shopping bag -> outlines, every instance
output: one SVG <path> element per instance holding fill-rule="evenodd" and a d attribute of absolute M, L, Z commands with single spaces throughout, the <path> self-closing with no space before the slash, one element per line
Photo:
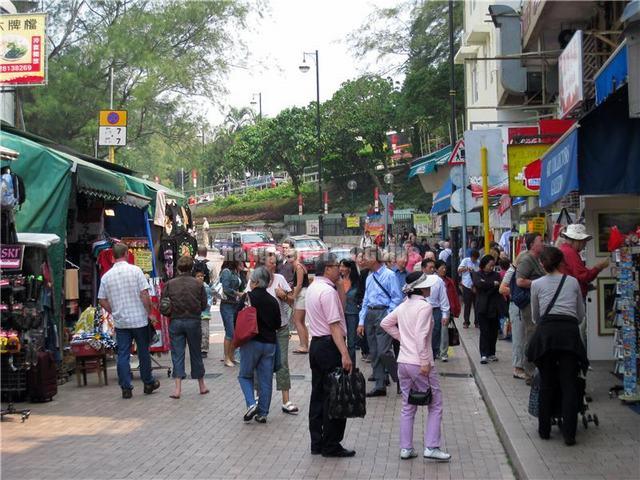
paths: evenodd
<path fill-rule="evenodd" d="M 537 368 L 532 378 L 530 394 L 529 396 L 528 413 L 534 417 L 538 417 L 539 413 L 540 379 L 539 373 Z"/>
<path fill-rule="evenodd" d="M 566 226 L 573 223 L 573 221 L 569 213 L 566 208 L 562 208 L 556 222 L 553 227 L 552 237 L 552 241 L 555 242 L 560 235 L 564 230 Z M 566 217 L 567 222 L 564 226 L 562 222 L 563 216 Z"/>
<path fill-rule="evenodd" d="M 238 312 L 232 342 L 235 348 L 242 346 L 258 334 L 257 315 L 256 309 L 250 305 L 250 298 L 248 294 L 246 296 L 247 302 L 244 308 Z"/>
<path fill-rule="evenodd" d="M 329 396 L 328 406 L 329 408 L 328 415 L 330 419 L 340 419 L 362 417 L 366 416 L 366 383 L 363 375 L 358 369 L 354 369 L 352 373 L 347 372 L 341 368 L 337 368 L 327 376 Z"/>
<path fill-rule="evenodd" d="M 450 346 L 459 346 L 460 344 L 460 339 L 459 332 L 457 328 L 453 319 L 452 317 L 449 321 L 448 327 L 449 343 Z"/>

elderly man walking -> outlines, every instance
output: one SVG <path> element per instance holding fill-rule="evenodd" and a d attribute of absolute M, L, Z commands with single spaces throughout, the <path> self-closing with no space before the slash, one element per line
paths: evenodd
<path fill-rule="evenodd" d="M 309 426 L 311 441 L 311 451 L 313 455 L 321 454 L 325 457 L 353 457 L 356 451 L 346 449 L 341 445 L 346 425 L 346 419 L 330 419 L 328 413 L 328 404 L 327 375 L 340 366 L 350 373 L 352 365 L 345 338 L 347 334 L 346 321 L 338 289 L 342 288 L 337 257 L 331 253 L 320 258 L 316 263 L 316 277 L 308 288 L 306 296 L 306 311 L 311 337 L 309 356 L 312 379 L 311 397 L 309 408 Z"/>
<path fill-rule="evenodd" d="M 391 349 L 392 339 L 380 326 L 382 319 L 396 308 L 403 301 L 403 296 L 399 288 L 395 274 L 382 263 L 382 253 L 378 248 L 372 247 L 365 250 L 365 256 L 370 273 L 366 280 L 366 287 L 359 320 L 358 333 L 361 337 L 366 333 L 370 354 L 372 360 L 373 378 L 376 383 L 374 389 L 367 393 L 368 397 L 386 396 L 386 389 L 387 375 L 380 357 Z"/>
<path fill-rule="evenodd" d="M 113 254 L 115 262 L 112 268 L 102 277 L 98 296 L 100 305 L 108 312 L 112 314 L 115 326 L 116 340 L 118 348 L 117 355 L 117 369 L 119 384 L 122 390 L 122 398 L 127 399 L 132 398 L 132 376 L 130 366 L 130 354 L 132 342 L 135 339 L 140 368 L 140 373 L 144 386 L 144 394 L 150 394 L 161 385 L 152 375 L 151 360 L 149 348 L 150 338 L 148 326 L 151 303 L 148 290 L 149 286 L 142 270 L 137 266 L 127 263 L 128 247 L 123 244 L 116 244 L 113 248 Z"/>

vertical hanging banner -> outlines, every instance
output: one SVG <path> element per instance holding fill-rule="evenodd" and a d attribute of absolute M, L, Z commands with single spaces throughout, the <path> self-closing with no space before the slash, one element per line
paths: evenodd
<path fill-rule="evenodd" d="M 302 194 L 299 194 L 298 197 L 298 214 L 299 216 L 303 215 L 303 199 Z"/>
<path fill-rule="evenodd" d="M 46 13 L 33 13 L 31 14 L 7 15 L 0 15 L 0 86 L 28 86 L 47 85 L 47 71 L 46 64 L 47 60 L 45 27 L 46 23 Z"/>
<path fill-rule="evenodd" d="M 379 213 L 379 191 L 378 187 L 375 187 L 374 190 L 374 211 L 375 213 Z"/>
<path fill-rule="evenodd" d="M 573 112 L 574 109 L 581 105 L 584 99 L 583 76 L 583 31 L 577 30 L 558 59 L 559 87 L 559 112 L 558 116 L 563 119 Z"/>

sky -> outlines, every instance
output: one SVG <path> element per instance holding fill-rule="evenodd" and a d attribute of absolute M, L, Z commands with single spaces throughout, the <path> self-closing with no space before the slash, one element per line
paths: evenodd
<path fill-rule="evenodd" d="M 269 2 L 269 11 L 264 18 L 250 14 L 249 31 L 241 34 L 249 53 L 248 59 L 239 58 L 238 64 L 247 68 L 232 67 L 226 83 L 228 94 L 223 98 L 218 99 L 223 105 L 238 107 L 253 107 L 258 111 L 258 105 L 250 105 L 254 94 L 262 93 L 262 115 L 273 117 L 286 107 L 307 105 L 316 98 L 315 57 L 308 57 L 307 62 L 312 68 L 306 73 L 301 73 L 298 67 L 302 62 L 304 52 L 319 51 L 320 91 L 320 102 L 328 100 L 343 82 L 384 65 L 376 63 L 375 55 L 365 59 L 355 59 L 346 41 L 347 35 L 358 30 L 375 6 L 390 6 L 398 3 L 391 0 L 273 0 Z M 207 117 L 213 126 L 224 122 L 225 112 L 213 106 L 207 110 Z"/>

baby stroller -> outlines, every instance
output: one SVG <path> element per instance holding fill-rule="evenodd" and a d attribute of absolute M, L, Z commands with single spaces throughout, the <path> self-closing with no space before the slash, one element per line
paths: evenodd
<path fill-rule="evenodd" d="M 577 398 L 578 404 L 577 410 L 582 422 L 584 428 L 588 429 L 589 423 L 593 423 L 599 427 L 599 419 L 597 414 L 588 413 L 589 405 L 586 399 L 586 375 L 580 372 L 576 379 Z M 529 403 L 529 413 L 537 419 L 539 410 L 539 393 L 540 377 L 537 368 L 532 381 Z M 560 428 L 562 427 L 561 396 L 559 385 L 554 385 L 554 389 L 553 414 L 551 420 L 551 425 L 556 425 Z"/>

